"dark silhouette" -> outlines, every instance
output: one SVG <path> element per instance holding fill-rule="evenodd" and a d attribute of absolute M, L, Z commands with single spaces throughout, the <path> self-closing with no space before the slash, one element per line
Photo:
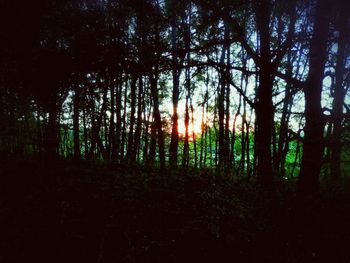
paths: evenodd
<path fill-rule="evenodd" d="M 346 0 L 257 0 L 210 1 L 206 0 L 51 0 L 20 3 L 6 0 L 0 2 L 0 224 L 5 229 L 0 244 L 0 262 L 22 262 L 31 258 L 47 262 L 148 262 L 223 261 L 228 256 L 232 261 L 317 262 L 323 259 L 347 263 L 350 258 L 344 246 L 350 242 L 348 228 L 350 191 L 349 187 L 350 159 L 349 98 L 350 88 L 350 8 Z"/>

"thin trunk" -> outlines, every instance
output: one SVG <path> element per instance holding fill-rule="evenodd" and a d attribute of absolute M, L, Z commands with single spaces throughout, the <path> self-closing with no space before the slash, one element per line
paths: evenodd
<path fill-rule="evenodd" d="M 220 61 L 221 68 L 220 71 L 220 82 L 218 86 L 218 99 L 217 104 L 218 109 L 219 135 L 218 139 L 219 149 L 219 167 L 225 167 L 226 169 L 226 157 L 225 133 L 225 94 L 227 82 L 226 77 L 224 66 L 225 55 L 226 49 L 226 45 L 224 45 L 222 49 L 222 51 Z"/>
<path fill-rule="evenodd" d="M 113 80 L 114 79 L 111 79 L 110 88 L 110 117 L 109 136 L 109 148 L 108 150 L 110 158 L 113 161 L 115 161 L 116 157 L 116 139 L 115 120 L 115 99 L 116 101 L 115 92 L 115 84 Z"/>
<path fill-rule="evenodd" d="M 201 131 L 200 148 L 200 156 L 199 165 L 201 169 L 203 166 L 203 157 L 204 147 L 206 146 L 204 141 L 204 137 L 206 130 L 206 121 L 204 119 L 205 106 L 208 94 L 208 88 L 207 90 L 204 99 L 203 103 L 202 104 L 202 109 L 201 126 Z"/>
<path fill-rule="evenodd" d="M 225 162 L 226 168 L 230 169 L 233 161 L 230 157 L 230 126 L 229 128 L 230 122 L 230 80 L 231 76 L 230 69 L 231 64 L 230 57 L 230 48 L 229 37 L 230 31 L 228 23 L 225 23 L 225 40 L 227 41 L 226 50 L 226 63 L 225 76 L 226 80 L 225 101 L 226 106 L 225 111 L 225 140 L 224 138 L 225 144 Z"/>
<path fill-rule="evenodd" d="M 170 166 L 177 166 L 178 154 L 178 145 L 179 141 L 178 124 L 178 111 L 177 113 L 179 98 L 179 82 L 180 72 L 177 68 L 178 64 L 177 49 L 177 22 L 175 13 L 173 11 L 171 21 L 171 33 L 172 55 L 172 69 L 173 83 L 172 98 L 173 108 L 172 123 L 172 127 L 170 147 Z M 172 4 L 176 3 L 172 0 Z"/>
<path fill-rule="evenodd" d="M 150 147 L 148 160 L 148 164 L 153 165 L 155 160 L 156 146 L 156 139 L 157 141 L 156 135 L 157 131 L 155 122 L 153 116 L 153 120 L 151 126 L 151 136 Z M 154 112 L 153 115 L 154 117 Z"/>
<path fill-rule="evenodd" d="M 57 94 L 53 94 L 51 98 L 49 98 L 50 100 L 49 116 L 47 125 L 46 129 L 44 145 L 45 150 L 46 154 L 46 157 L 50 158 L 54 158 L 58 155 L 59 145 L 59 126 L 58 122 L 59 110 L 57 104 Z"/>
<path fill-rule="evenodd" d="M 115 157 L 116 159 L 120 161 L 121 160 L 120 153 L 122 148 L 121 145 L 121 127 L 122 123 L 121 110 L 121 105 L 122 89 L 122 85 L 120 81 L 121 77 L 117 77 L 117 82 L 116 91 L 117 89 L 116 96 L 116 121 L 115 140 L 115 146 L 113 150 L 112 148 L 112 156 L 114 151 Z"/>
<path fill-rule="evenodd" d="M 210 153 L 209 151 L 210 155 L 210 166 L 212 169 L 213 165 L 213 150 L 212 135 L 212 128 L 207 128 L 209 129 L 208 134 L 209 132 L 209 143 Z"/>
<path fill-rule="evenodd" d="M 347 30 L 347 12 L 344 8 L 340 10 L 339 27 L 338 49 L 337 53 L 336 68 L 336 72 L 335 70 L 336 77 L 334 89 L 334 95 L 332 116 L 333 122 L 333 131 L 331 141 L 331 179 L 336 180 L 340 178 L 341 172 L 341 152 L 342 148 L 341 139 L 341 125 L 343 117 L 343 108 L 346 92 L 343 83 L 344 79 L 345 59 L 346 58 L 345 54 L 347 41 L 346 37 L 348 33 Z"/>
<path fill-rule="evenodd" d="M 253 109 L 251 109 L 250 118 L 249 116 L 249 121 L 246 120 L 246 155 L 247 169 L 246 167 L 247 172 L 247 176 L 250 177 L 252 175 L 250 159 L 250 129 L 251 121 L 253 113 Z M 253 162 L 253 175 L 255 172 L 255 170 L 254 170 L 256 166 L 255 163 L 254 164 Z M 255 162 L 255 157 L 252 161 Z"/>
<path fill-rule="evenodd" d="M 215 157 L 214 159 L 216 169 L 218 166 L 218 153 L 219 155 L 218 148 L 218 131 L 216 125 L 217 115 L 216 106 L 214 109 L 214 115 L 213 126 L 215 134 L 214 138 L 215 140 Z"/>
<path fill-rule="evenodd" d="M 293 103 L 293 97 L 291 93 L 292 85 L 289 83 L 287 83 L 284 95 L 284 100 L 282 109 L 282 113 L 278 140 L 277 144 L 278 144 L 276 152 L 274 156 L 274 169 L 275 173 L 279 173 L 280 177 L 284 177 L 285 171 L 285 158 L 289 142 L 287 138 L 288 136 L 288 126 L 290 115 L 291 108 Z M 288 52 L 287 65 L 287 75 L 292 77 L 293 70 L 291 62 L 291 52 Z"/>
<path fill-rule="evenodd" d="M 95 150 L 97 149 L 96 146 L 99 146 L 100 150 L 100 152 L 106 160 L 106 156 L 104 147 L 101 141 L 100 134 L 102 124 L 107 108 L 107 97 L 108 89 L 104 88 L 103 94 L 102 105 L 99 113 L 96 120 L 92 120 L 92 139 L 90 153 L 89 155 L 91 159 L 94 159 Z"/>
<path fill-rule="evenodd" d="M 238 173 L 238 170 L 236 170 L 235 163 L 235 150 L 236 132 L 236 128 L 238 115 L 240 114 L 241 104 L 241 96 L 240 96 L 238 108 L 234 117 L 233 123 L 232 126 L 232 134 L 231 145 L 230 158 L 230 162 L 233 166 L 234 171 Z"/>
<path fill-rule="evenodd" d="M 150 78 L 150 86 L 153 103 L 154 112 L 153 113 L 155 123 L 157 131 L 158 147 L 160 166 L 163 170 L 165 167 L 165 157 L 164 138 L 162 126 L 162 122 L 159 107 L 160 103 L 159 101 L 158 88 L 159 72 L 160 54 L 159 50 L 160 44 L 160 25 L 157 23 L 155 26 L 155 33 L 154 37 L 155 43 L 155 53 L 152 59 L 152 65 L 154 68 L 152 71 Z M 159 8 L 159 2 L 157 2 L 157 8 Z"/>
<path fill-rule="evenodd" d="M 189 96 L 187 93 L 186 97 L 185 110 L 185 120 L 184 118 L 185 132 L 184 140 L 183 155 L 182 166 L 184 167 L 188 167 L 189 163 L 189 124 L 189 113 L 188 104 Z"/>
<path fill-rule="evenodd" d="M 211 129 L 208 125 L 208 120 L 209 106 L 208 89 L 208 81 L 207 83 L 207 93 L 206 108 L 206 112 L 205 133 L 204 138 L 205 142 L 204 159 L 204 166 L 206 166 L 207 154 L 207 144 L 208 132 L 210 137 L 210 133 Z M 212 152 L 211 137 L 210 140 L 210 160 L 212 160 Z M 212 165 L 212 163 L 209 164 Z M 209 79 L 209 76 L 208 77 Z"/>
<path fill-rule="evenodd" d="M 190 101 L 191 114 L 192 130 L 193 150 L 194 148 L 194 167 L 197 167 L 197 147 L 195 131 L 194 120 L 194 109 L 192 103 L 192 98 Z"/>
<path fill-rule="evenodd" d="M 143 156 L 143 160 L 147 165 L 149 157 L 148 152 L 148 147 L 149 135 L 148 137 L 149 132 L 149 128 L 151 121 L 152 106 L 152 102 L 151 98 L 150 98 L 148 114 L 146 121 L 144 136 L 144 143 Z"/>
<path fill-rule="evenodd" d="M 74 88 L 73 110 L 73 131 L 74 151 L 74 158 L 77 160 L 79 160 L 81 156 L 80 151 L 80 136 L 79 119 L 80 105 L 80 101 L 81 91 L 79 86 L 77 84 Z"/>
<path fill-rule="evenodd" d="M 139 151 L 140 147 L 141 137 L 142 123 L 142 119 L 143 103 L 144 98 L 143 89 L 143 78 L 141 75 L 139 79 L 138 94 L 137 114 L 136 126 L 134 138 L 134 152 L 132 158 L 133 162 L 134 161 L 136 160 L 136 156 Z"/>
<path fill-rule="evenodd" d="M 155 124 L 157 132 L 158 145 L 159 159 L 161 168 L 165 168 L 165 157 L 164 142 L 164 138 L 163 134 L 161 117 L 159 109 L 159 99 L 157 86 L 158 80 L 158 74 L 157 69 L 153 77 L 152 75 L 150 82 L 151 90 L 151 91 L 153 102 L 154 112 L 153 112 Z"/>
<path fill-rule="evenodd" d="M 136 105 L 136 83 L 137 79 L 136 76 L 132 76 L 131 78 L 130 91 L 130 111 L 129 128 L 128 137 L 127 156 L 128 161 L 132 161 L 134 156 L 135 151 L 134 146 L 134 132 Z"/>
<path fill-rule="evenodd" d="M 83 125 L 84 143 L 84 156 L 86 160 L 88 157 L 88 135 L 87 122 L 86 117 L 87 119 L 87 105 L 86 100 L 87 102 L 86 94 L 83 95 L 85 95 L 84 98 L 83 116 Z"/>
<path fill-rule="evenodd" d="M 41 127 L 40 112 L 40 108 L 38 104 L 36 106 L 37 115 L 36 118 L 37 116 L 36 122 L 37 120 L 37 151 L 40 155 L 42 152 L 42 131 Z"/>
<path fill-rule="evenodd" d="M 126 80 L 125 86 L 123 102 L 123 109 L 122 126 L 121 142 L 120 151 L 120 159 L 123 160 L 124 158 L 125 150 L 126 132 L 126 124 L 127 106 L 127 91 L 128 89 L 127 82 Z"/>

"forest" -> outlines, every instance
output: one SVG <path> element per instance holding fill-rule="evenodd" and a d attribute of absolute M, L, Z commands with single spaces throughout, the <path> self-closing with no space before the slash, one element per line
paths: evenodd
<path fill-rule="evenodd" d="M 0 224 L 5 233 L 0 239 L 0 262 L 22 262 L 30 258 L 45 262 L 227 262 L 226 258 L 240 262 L 319 262 L 325 261 L 350 262 L 350 256 L 345 245 L 350 243 L 350 90 L 350 3 L 346 0 L 44 0 L 21 2 L 2 0 L 0 6 L 0 197 Z"/>

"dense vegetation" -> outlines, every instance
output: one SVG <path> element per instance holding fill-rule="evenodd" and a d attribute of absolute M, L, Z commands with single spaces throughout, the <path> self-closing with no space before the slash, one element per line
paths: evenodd
<path fill-rule="evenodd" d="M 4 241 L 13 261 L 19 260 L 14 249 L 35 239 L 53 255 L 70 253 L 63 245 L 66 231 L 69 242 L 92 242 L 88 246 L 82 245 L 73 254 L 81 261 L 78 250 L 91 250 L 91 255 L 85 254 L 86 261 L 109 261 L 104 247 L 113 243 L 124 244 L 109 260 L 139 261 L 147 255 L 146 250 L 158 248 L 148 255 L 159 261 L 183 261 L 187 244 L 200 242 L 191 255 L 213 258 L 227 255 L 234 246 L 237 259 L 256 260 L 260 257 L 278 262 L 287 257 L 292 262 L 310 262 L 318 259 L 322 250 L 329 259 L 336 253 L 344 262 L 348 258 L 341 248 L 350 239 L 346 228 L 350 162 L 350 20 L 349 5 L 346 0 L 219 0 L 40 0 L 21 3 L 5 0 L 0 2 L 0 167 L 4 203 L 0 203 L 0 212 L 6 214 L 3 225 L 11 225 L 6 233 L 18 235 L 11 244 Z M 326 249 L 321 242 L 333 242 L 339 250 Z M 21 233 L 14 230 L 17 223 L 30 232 Z M 57 245 L 57 251 L 52 251 L 48 239 Z M 45 233 L 43 237 L 35 237 L 34 233 Z M 31 244 L 26 252 L 35 251 Z M 115 235 L 106 233 L 115 228 Z M 277 247 L 276 254 L 269 249 Z M 119 240 L 106 240 L 124 236 Z M 333 228 L 324 231 L 331 223 Z"/>
<path fill-rule="evenodd" d="M 0 147 L 2 154 L 39 154 L 118 162 L 135 162 L 152 165 L 169 166 L 219 167 L 234 175 L 255 176 L 262 182 L 270 184 L 275 176 L 290 177 L 300 173 L 300 183 L 307 191 L 317 187 L 321 168 L 334 179 L 340 177 L 349 161 L 348 150 L 349 72 L 349 17 L 345 1 L 279 1 L 144 1 L 38 1 L 21 5 L 5 1 L 2 5 L 3 12 L 11 15 L 11 19 L 2 18 L 1 69 L 0 117 L 1 121 Z"/>

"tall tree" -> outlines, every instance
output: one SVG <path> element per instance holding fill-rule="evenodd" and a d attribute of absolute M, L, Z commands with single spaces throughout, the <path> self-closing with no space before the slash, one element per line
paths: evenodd
<path fill-rule="evenodd" d="M 337 9 L 338 13 L 338 18 L 336 22 L 336 28 L 338 32 L 337 45 L 338 46 L 336 58 L 335 78 L 335 82 L 333 94 L 332 124 L 333 128 L 332 135 L 330 144 L 331 156 L 331 178 L 336 179 L 340 177 L 341 152 L 342 148 L 341 137 L 342 132 L 343 108 L 346 92 L 344 85 L 344 78 L 346 58 L 347 52 L 349 48 L 349 36 L 348 32 L 349 30 L 348 23 L 349 13 L 344 9 L 344 4 L 347 4 L 343 1 L 338 1 Z"/>
<path fill-rule="evenodd" d="M 302 194 L 311 193 L 318 189 L 319 179 L 323 159 L 324 143 L 323 135 L 325 122 L 321 105 L 322 81 L 323 83 L 325 63 L 327 56 L 327 45 L 329 29 L 330 15 L 329 8 L 330 4 L 330 0 L 318 0 L 315 9 L 315 15 L 312 39 L 310 45 L 310 52 L 309 73 L 304 87 L 305 101 L 305 124 L 304 133 L 303 152 L 299 182 L 299 190 Z"/>
<path fill-rule="evenodd" d="M 172 76 L 173 80 L 172 97 L 173 110 L 172 117 L 172 126 L 170 147 L 169 151 L 170 155 L 170 163 L 173 167 L 177 165 L 178 155 L 179 131 L 178 130 L 178 107 L 180 91 L 179 87 L 180 77 L 181 70 L 179 68 L 180 60 L 179 62 L 178 46 L 177 41 L 178 43 L 178 32 L 177 27 L 178 29 L 177 9 L 176 2 L 178 1 L 171 0 L 169 6 L 170 17 L 171 25 L 171 37 L 172 59 Z"/>

